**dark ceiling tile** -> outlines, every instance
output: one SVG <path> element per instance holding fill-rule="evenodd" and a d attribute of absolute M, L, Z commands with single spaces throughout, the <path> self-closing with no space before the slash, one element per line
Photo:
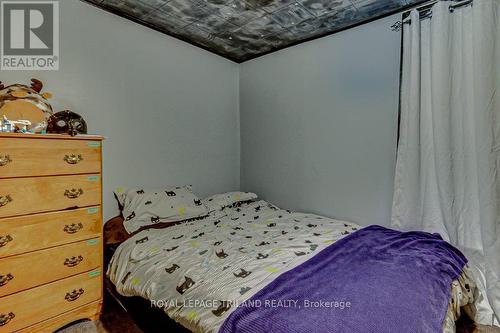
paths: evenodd
<path fill-rule="evenodd" d="M 176 17 L 169 15 L 164 12 L 155 10 L 142 19 L 148 24 L 153 26 L 157 29 L 169 33 L 176 33 L 183 28 L 189 24 L 189 23 L 182 20 Z"/>
<path fill-rule="evenodd" d="M 167 3 L 170 0 L 138 0 L 135 2 L 140 2 L 150 6 L 154 8 L 159 8 Z"/>
<path fill-rule="evenodd" d="M 225 1 L 222 3 L 216 3 L 212 2 L 213 0 L 208 1 L 208 0 L 202 2 L 202 6 L 204 6 L 209 9 L 214 13 L 226 19 L 232 16 L 238 15 L 239 13 L 234 8 L 229 6 L 230 1 Z"/>
<path fill-rule="evenodd" d="M 211 14 L 204 19 L 193 23 L 198 27 L 215 34 L 219 34 L 224 32 L 237 30 L 238 26 L 214 14 Z"/>
<path fill-rule="evenodd" d="M 251 21 L 245 25 L 241 27 L 241 30 L 250 33 L 258 34 L 260 36 L 266 36 L 266 35 L 280 32 L 284 28 L 280 24 L 275 21 L 271 14 L 266 14 L 268 15 L 263 16 Z"/>
<path fill-rule="evenodd" d="M 248 30 L 246 29 L 241 28 L 236 30 L 229 35 L 234 36 L 239 36 L 236 38 L 251 40 L 258 40 L 264 38 L 265 35 L 262 34 L 255 31 Z"/>
<path fill-rule="evenodd" d="M 181 34 L 196 37 L 200 39 L 208 39 L 206 40 L 214 39 L 214 35 L 208 31 L 204 29 L 199 27 L 196 23 L 193 23 L 186 26 L 182 29 Z"/>
<path fill-rule="evenodd" d="M 208 5 L 206 6 L 212 5 L 216 5 L 214 6 L 221 5 L 226 5 L 232 1 L 233 0 L 193 0 L 195 1 L 202 5 Z"/>
<path fill-rule="evenodd" d="M 341 30 L 382 16 L 413 4 L 421 3 L 429 0 L 101 0 L 83 0 L 112 12 L 132 19 L 158 30 L 182 39 L 237 61 L 242 61 L 264 53 Z"/>
<path fill-rule="evenodd" d="M 191 40 L 194 44 L 216 53 L 229 57 L 234 60 L 237 60 L 243 56 L 245 51 L 235 48 L 231 45 L 227 44 L 225 40 L 210 35 L 210 39 L 195 39 L 197 36 Z M 180 38 L 186 38 L 185 35 Z"/>
<path fill-rule="evenodd" d="M 427 0 L 396 0 L 403 6 L 408 6 L 420 4 L 427 2 L 429 1 Z"/>
<path fill-rule="evenodd" d="M 321 27 L 322 22 L 316 18 L 311 18 L 289 28 L 290 31 L 297 36 L 309 35 L 317 30 Z"/>
<path fill-rule="evenodd" d="M 221 40 L 211 35 L 208 39 L 202 39 L 196 40 L 197 44 L 201 45 L 206 48 L 211 50 L 215 50 L 219 52 L 219 53 L 223 53 L 224 49 L 220 47 L 225 43 Z"/>
<path fill-rule="evenodd" d="M 256 0 L 252 2 L 256 3 L 255 4 L 255 7 L 257 7 L 269 13 L 271 13 L 284 7 L 296 1 L 294 0 Z"/>
<path fill-rule="evenodd" d="M 234 24 L 238 26 L 242 26 L 246 24 L 250 21 L 258 18 L 266 14 L 264 13 L 266 12 L 250 11 L 246 11 L 248 12 L 244 12 L 237 16 L 230 17 L 228 20 Z"/>
<path fill-rule="evenodd" d="M 185 27 L 178 32 L 183 37 L 189 40 L 204 46 L 209 47 L 214 47 L 214 42 L 215 37 L 212 33 L 197 26 L 193 23 Z"/>
<path fill-rule="evenodd" d="M 420 3 L 427 1 L 425 0 L 395 0 L 399 3 L 403 6 L 404 6 Z"/>
<path fill-rule="evenodd" d="M 239 29 L 231 33 L 227 33 L 217 36 L 222 40 L 224 40 L 224 44 L 230 47 L 239 49 L 244 50 L 247 52 L 254 52 L 257 47 L 267 48 L 269 45 L 268 41 L 267 41 L 258 34 L 248 33 L 243 30 Z"/>
<path fill-rule="evenodd" d="M 190 23 L 204 19 L 210 16 L 210 11 L 204 6 L 199 4 L 199 2 L 191 0 L 171 0 L 162 6 L 160 10 L 168 14 L 176 17 L 182 20 Z"/>
<path fill-rule="evenodd" d="M 324 34 L 332 31 L 339 30 L 349 25 L 355 24 L 364 19 L 364 18 L 356 9 L 353 5 L 338 8 L 336 11 L 329 12 L 315 19 L 310 19 L 290 28 L 290 31 L 300 38 L 297 39 L 305 39 L 313 37 L 317 35 Z"/>
<path fill-rule="evenodd" d="M 211 3 L 207 1 L 204 5 L 207 10 L 219 17 L 219 20 L 226 21 L 238 26 L 244 25 L 244 24 L 253 19 L 262 15 L 255 11 L 247 9 L 242 8 L 238 8 L 237 5 L 230 2 L 226 2 L 226 4 L 217 4 Z"/>
<path fill-rule="evenodd" d="M 200 0 L 205 2 L 204 4 L 210 11 L 219 16 L 223 19 L 228 21 L 236 25 L 241 26 L 245 24 L 249 21 L 253 19 L 258 18 L 266 13 L 262 10 L 252 7 L 243 0 L 226 1 L 216 0 Z"/>
<path fill-rule="evenodd" d="M 276 22 L 280 24 L 283 27 L 290 27 L 310 18 L 314 17 L 313 15 L 298 3 L 293 3 L 288 6 L 281 9 L 273 13 L 272 15 Z"/>
<path fill-rule="evenodd" d="M 346 7 L 341 10 L 332 14 L 329 13 L 319 18 L 321 23 L 311 36 L 323 34 L 331 32 L 336 30 L 340 30 L 358 23 L 366 19 L 360 12 L 353 8 Z"/>
<path fill-rule="evenodd" d="M 100 4 L 108 8 L 112 11 L 117 12 L 123 15 L 130 16 L 136 18 L 143 18 L 155 9 L 155 8 L 148 5 L 144 3 L 134 0 L 105 0 Z"/>
<path fill-rule="evenodd" d="M 237 58 L 239 61 L 243 61 L 247 59 L 272 50 L 275 47 L 263 40 L 252 43 L 246 43 L 238 44 L 238 47 L 236 48 L 233 47 L 234 53 L 237 54 Z"/>
<path fill-rule="evenodd" d="M 240 62 L 246 61 L 250 58 L 254 58 L 269 52 L 273 51 L 275 48 L 273 45 L 269 44 L 264 44 L 266 45 L 255 45 L 255 48 L 251 45 L 248 47 L 244 49 L 244 55 L 240 57 Z"/>
<path fill-rule="evenodd" d="M 316 16 L 321 16 L 329 12 L 335 11 L 340 8 L 345 7 L 352 6 L 351 0 L 298 0 L 298 2 L 302 4 L 308 11 L 312 13 Z"/>
<path fill-rule="evenodd" d="M 384 14 L 395 10 L 404 6 L 396 0 L 382 0 L 384 1 L 376 0 L 352 0 L 353 4 L 363 16 L 371 18 L 371 17 L 380 16 Z"/>
<path fill-rule="evenodd" d="M 229 38 L 233 43 L 236 42 L 240 42 L 240 44 L 250 43 L 255 44 L 263 43 L 265 44 L 264 38 L 261 34 L 257 34 L 253 32 L 245 30 L 240 29 L 235 31 L 234 31 Z"/>
<path fill-rule="evenodd" d="M 217 37 L 212 40 L 214 45 L 213 48 L 214 49 L 221 54 L 226 54 L 231 57 L 235 60 L 241 59 L 248 51 L 242 47 L 240 41 L 235 41 L 227 39 Z"/>
<path fill-rule="evenodd" d="M 250 53 L 254 54 L 260 52 L 265 52 L 264 49 L 268 49 L 272 47 L 267 41 L 263 40 L 256 40 L 248 42 L 249 41 L 240 40 L 238 44 L 238 48 L 243 49 L 246 53 Z"/>
<path fill-rule="evenodd" d="M 233 49 L 231 50 L 226 50 L 225 53 L 226 54 L 232 59 L 236 61 L 241 62 L 242 60 L 245 56 L 245 50 L 239 49 Z"/>
<path fill-rule="evenodd" d="M 238 0 L 233 0 L 228 6 L 232 8 L 237 14 L 236 16 L 229 18 L 232 22 L 238 25 L 243 25 L 249 21 L 266 15 L 265 11 L 257 7 L 251 7 L 246 1 Z"/>
<path fill-rule="evenodd" d="M 240 8 L 247 10 L 261 10 L 261 6 L 260 1 L 256 0 L 231 0 L 229 1 L 233 4 L 235 4 Z"/>
<path fill-rule="evenodd" d="M 290 30 L 286 29 L 283 30 L 276 34 L 269 35 L 264 38 L 266 42 L 273 46 L 274 47 L 281 47 L 292 43 L 297 40 L 298 37 L 291 32 Z"/>

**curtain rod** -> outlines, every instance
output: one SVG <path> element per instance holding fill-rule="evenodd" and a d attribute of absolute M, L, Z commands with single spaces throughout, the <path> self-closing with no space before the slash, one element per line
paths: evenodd
<path fill-rule="evenodd" d="M 418 11 L 425 10 L 423 11 L 430 9 L 437 3 L 441 1 L 448 1 L 446 0 L 434 0 L 424 4 L 416 6 L 416 7 L 410 9 L 403 12 L 403 15 L 409 15 L 411 11 L 415 9 L 420 10 Z M 473 3 L 473 0 L 448 0 L 451 2 L 456 2 L 449 5 L 449 9 L 452 11 L 457 8 L 465 6 L 470 4 Z"/>
<path fill-rule="evenodd" d="M 403 24 L 411 24 L 411 19 L 405 19 L 410 15 L 411 11 L 415 10 L 415 9 L 419 11 L 424 13 L 421 19 L 424 19 L 432 15 L 432 7 L 437 3 L 441 1 L 447 1 L 445 0 L 434 0 L 428 2 L 424 4 L 418 5 L 403 12 L 403 21 L 398 21 L 391 26 L 392 31 L 400 31 Z M 454 12 L 454 10 L 461 7 L 466 6 L 473 3 L 473 0 L 455 0 L 455 3 L 450 4 L 449 7 L 450 12 Z"/>

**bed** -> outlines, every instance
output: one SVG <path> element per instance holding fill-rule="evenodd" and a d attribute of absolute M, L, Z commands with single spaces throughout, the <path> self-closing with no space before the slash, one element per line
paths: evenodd
<path fill-rule="evenodd" d="M 255 200 L 211 212 L 204 218 L 165 227 L 145 228 L 129 237 L 120 225 L 122 218 L 115 219 L 105 227 L 107 242 L 116 244 L 108 267 L 107 276 L 117 293 L 126 297 L 139 297 L 149 301 L 152 308 L 161 309 L 172 319 L 192 332 L 402 332 L 455 332 L 455 323 L 464 308 L 470 310 L 475 296 L 475 285 L 469 275 L 466 260 L 437 236 L 424 233 L 399 233 L 377 226 L 363 228 L 353 223 L 315 215 L 285 211 L 266 201 Z M 388 261 L 380 254 L 389 251 L 390 257 L 408 258 L 414 250 L 420 251 L 423 245 L 432 251 L 416 261 L 398 268 L 395 260 Z M 441 264 L 434 256 L 438 251 L 454 259 Z M 427 287 L 433 283 L 444 291 L 440 294 Z M 429 272 L 435 269 L 435 280 L 428 280 Z M 368 276 L 366 272 L 379 272 L 378 275 Z M 362 259 L 376 257 L 378 261 Z M 438 295 L 433 299 L 428 299 L 430 295 Z M 397 274 L 393 282 L 391 274 Z"/>

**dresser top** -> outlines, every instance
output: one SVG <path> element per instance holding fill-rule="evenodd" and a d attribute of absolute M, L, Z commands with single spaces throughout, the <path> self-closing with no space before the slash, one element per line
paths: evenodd
<path fill-rule="evenodd" d="M 0 132 L 0 138 L 22 138 L 45 139 L 49 139 L 72 140 L 104 140 L 104 136 L 94 135 L 79 134 L 73 137 L 69 135 L 59 134 L 34 134 L 14 133 Z"/>

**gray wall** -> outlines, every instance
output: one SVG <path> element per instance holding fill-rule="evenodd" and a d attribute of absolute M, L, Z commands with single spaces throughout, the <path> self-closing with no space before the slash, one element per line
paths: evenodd
<path fill-rule="evenodd" d="M 241 189 L 255 191 L 265 198 L 289 209 L 314 212 L 367 224 L 388 224 L 390 213 L 396 141 L 396 123 L 399 70 L 399 35 L 388 28 L 398 17 L 383 19 L 331 36 L 297 46 L 239 65 L 76 0 L 61 1 L 61 64 L 58 72 L 1 72 L 1 80 L 6 84 L 28 82 L 32 76 L 45 82 L 45 90 L 55 93 L 52 101 L 55 110 L 70 109 L 86 117 L 91 132 L 105 135 L 104 172 L 105 217 L 109 218 L 117 212 L 111 192 L 117 186 L 154 186 L 192 183 L 201 196 L 216 192 L 239 189 L 241 176 Z M 242 122 L 240 144 L 240 117 Z"/>
<path fill-rule="evenodd" d="M 108 136 L 104 144 L 104 193 L 105 217 L 109 217 L 116 213 L 116 205 L 110 191 L 119 185 L 132 186 L 156 186 L 192 183 L 201 195 L 222 191 L 239 189 L 239 159 L 238 66 L 224 59 L 76 0 L 60 0 L 61 14 L 61 62 L 59 71 L 50 72 L 2 71 L 0 79 L 6 84 L 17 83 L 28 83 L 31 77 L 39 78 L 46 84 L 44 90 L 55 93 L 52 102 L 55 110 L 70 109 L 84 116 L 91 132 Z"/>
<path fill-rule="evenodd" d="M 281 51 L 243 64 L 240 69 L 241 165 L 241 186 L 243 190 L 255 191 L 265 198 L 283 207 L 301 211 L 312 212 L 353 221 L 363 224 L 389 224 L 390 218 L 395 158 L 399 79 L 400 33 L 391 32 L 390 27 L 400 16 L 393 16 L 330 36 Z"/>

